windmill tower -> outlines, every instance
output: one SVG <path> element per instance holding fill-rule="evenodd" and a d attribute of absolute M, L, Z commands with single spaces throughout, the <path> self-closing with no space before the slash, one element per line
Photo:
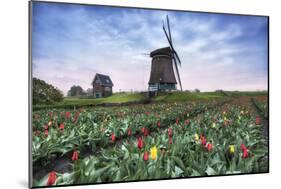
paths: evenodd
<path fill-rule="evenodd" d="M 182 87 L 179 73 L 178 68 L 178 64 L 181 65 L 181 62 L 178 55 L 173 46 L 173 45 L 170 28 L 169 19 L 167 15 L 166 19 L 167 23 L 168 33 L 163 22 L 163 30 L 170 46 L 162 48 L 154 50 L 149 54 L 152 59 L 151 69 L 149 83 L 148 81 L 149 86 L 148 89 L 150 93 L 161 91 L 170 91 L 175 90 L 177 89 L 176 85 L 179 84 L 180 88 L 181 92 L 182 91 Z M 177 81 L 176 79 L 173 66 L 174 67 L 175 67 L 177 77 Z"/>

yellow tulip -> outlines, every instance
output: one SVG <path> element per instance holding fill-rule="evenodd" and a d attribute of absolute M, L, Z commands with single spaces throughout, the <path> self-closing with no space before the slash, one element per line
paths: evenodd
<path fill-rule="evenodd" d="M 199 138 L 198 134 L 195 134 L 194 137 L 195 141 L 198 141 L 199 139 Z"/>
<path fill-rule="evenodd" d="M 154 160 L 157 158 L 157 149 L 155 145 L 154 147 L 153 147 L 150 149 L 151 159 Z"/>
<path fill-rule="evenodd" d="M 234 145 L 230 145 L 229 147 L 229 151 L 232 155 L 235 151 L 235 149 Z"/>
<path fill-rule="evenodd" d="M 51 120 L 50 122 L 49 120 L 48 126 L 51 126 L 52 124 Z"/>
<path fill-rule="evenodd" d="M 211 127 L 214 128 L 216 127 L 216 123 L 214 122 L 213 122 Z"/>

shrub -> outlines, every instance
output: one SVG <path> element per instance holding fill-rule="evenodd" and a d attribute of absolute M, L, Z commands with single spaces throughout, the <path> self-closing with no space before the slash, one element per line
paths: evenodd
<path fill-rule="evenodd" d="M 39 104 L 53 104 L 56 102 L 61 102 L 63 99 L 63 94 L 60 90 L 53 86 L 49 84 L 42 80 L 35 78 L 33 78 L 33 103 L 34 105 Z"/>

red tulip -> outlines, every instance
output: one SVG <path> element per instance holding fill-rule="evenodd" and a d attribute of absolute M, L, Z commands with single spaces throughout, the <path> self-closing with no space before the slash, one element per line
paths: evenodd
<path fill-rule="evenodd" d="M 206 144 L 206 138 L 202 135 L 200 136 L 201 142 L 201 143 L 204 147 Z"/>
<path fill-rule="evenodd" d="M 188 120 L 189 119 L 185 120 L 185 124 L 187 125 L 191 122 Z"/>
<path fill-rule="evenodd" d="M 45 130 L 44 133 L 46 137 L 47 137 L 49 133 L 48 130 Z"/>
<path fill-rule="evenodd" d="M 168 128 L 168 133 L 169 137 L 172 137 L 172 128 Z"/>
<path fill-rule="evenodd" d="M 208 152 L 210 152 L 212 149 L 213 146 L 210 142 L 209 144 L 208 142 L 207 147 Z"/>
<path fill-rule="evenodd" d="M 261 119 L 258 115 L 255 120 L 256 125 L 260 125 L 261 123 Z"/>
<path fill-rule="evenodd" d="M 246 148 L 246 147 L 242 142 L 241 147 L 241 149 L 242 151 L 248 148 Z"/>
<path fill-rule="evenodd" d="M 34 135 L 37 136 L 39 136 L 40 133 L 37 129 L 35 132 L 34 130 Z"/>
<path fill-rule="evenodd" d="M 247 158 L 248 156 L 248 149 L 244 149 L 243 151 L 242 158 Z"/>
<path fill-rule="evenodd" d="M 139 137 L 138 140 L 138 144 L 137 144 L 139 149 L 142 149 L 144 144 L 143 145 L 143 141 L 141 137 Z"/>
<path fill-rule="evenodd" d="M 132 130 L 129 128 L 128 127 L 127 135 L 130 136 L 132 135 Z"/>
<path fill-rule="evenodd" d="M 72 157 L 72 161 L 74 161 L 78 160 L 78 151 L 75 150 L 73 153 Z"/>
<path fill-rule="evenodd" d="M 146 151 L 145 153 L 144 151 L 143 160 L 146 161 L 147 161 L 149 157 L 149 153 Z"/>
<path fill-rule="evenodd" d="M 144 132 L 144 136 L 148 136 L 149 134 L 148 128 L 147 130 L 145 127 Z"/>
<path fill-rule="evenodd" d="M 176 118 L 176 124 L 179 124 L 179 118 Z"/>
<path fill-rule="evenodd" d="M 160 121 L 158 121 L 157 124 L 158 127 L 162 126 L 161 125 Z"/>
<path fill-rule="evenodd" d="M 172 139 L 173 138 L 169 137 L 169 144 L 172 144 Z"/>
<path fill-rule="evenodd" d="M 241 145 L 241 149 L 243 154 L 242 153 L 242 158 L 247 158 L 248 156 L 248 150 L 246 146 L 242 143 Z"/>
<path fill-rule="evenodd" d="M 47 184 L 48 186 L 52 185 L 56 182 L 57 176 L 55 171 L 53 171 L 49 173 Z"/>
<path fill-rule="evenodd" d="M 116 141 L 116 137 L 114 133 L 111 135 L 111 141 L 114 142 Z"/>
<path fill-rule="evenodd" d="M 81 113 L 77 111 L 76 110 L 75 117 L 78 118 L 79 114 Z"/>
<path fill-rule="evenodd" d="M 65 114 L 66 118 L 69 119 L 71 115 L 71 112 L 67 111 Z"/>
<path fill-rule="evenodd" d="M 61 123 L 59 127 L 60 130 L 64 130 L 65 127 L 63 123 Z"/>
<path fill-rule="evenodd" d="M 141 130 L 144 135 L 144 136 L 148 136 L 148 129 L 147 129 L 144 127 L 143 126 Z"/>
<path fill-rule="evenodd" d="M 48 130 L 48 125 L 46 125 L 48 124 L 44 125 L 44 130 Z"/>

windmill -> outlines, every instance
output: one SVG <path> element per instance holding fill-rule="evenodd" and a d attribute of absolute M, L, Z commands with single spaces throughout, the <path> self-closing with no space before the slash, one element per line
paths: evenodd
<path fill-rule="evenodd" d="M 176 90 L 176 86 L 178 82 L 180 89 L 182 92 L 182 88 L 178 67 L 178 65 L 181 66 L 181 61 L 177 53 L 174 48 L 171 33 L 169 19 L 168 15 L 167 14 L 166 19 L 168 32 L 167 32 L 164 21 L 163 22 L 163 30 L 170 46 L 162 48 L 154 50 L 149 54 L 152 59 L 151 69 L 149 82 L 149 86 L 148 88 L 149 92 L 165 91 L 169 91 Z M 175 68 L 176 73 L 177 77 L 177 81 L 176 79 L 173 66 Z"/>

